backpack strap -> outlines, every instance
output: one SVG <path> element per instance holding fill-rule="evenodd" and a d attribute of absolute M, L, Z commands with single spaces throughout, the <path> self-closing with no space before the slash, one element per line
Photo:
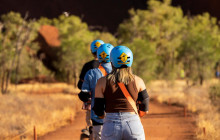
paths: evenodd
<path fill-rule="evenodd" d="M 138 114 L 137 107 L 135 102 L 131 96 L 123 83 L 119 83 L 118 81 L 118 84 L 121 90 L 128 101 L 130 103 L 136 114 Z"/>
<path fill-rule="evenodd" d="M 104 66 L 99 65 L 99 67 L 98 67 L 101 72 L 103 75 L 104 76 L 106 76 L 108 74 L 104 68 L 102 67 Z"/>

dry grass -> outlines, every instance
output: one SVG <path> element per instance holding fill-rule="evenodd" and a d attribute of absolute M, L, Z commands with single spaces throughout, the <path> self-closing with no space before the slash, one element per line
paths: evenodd
<path fill-rule="evenodd" d="M 188 87 L 185 81 L 181 80 L 177 80 L 174 82 L 170 82 L 159 80 L 158 81 L 154 81 L 148 84 L 147 88 L 151 97 L 155 97 L 161 102 L 168 102 L 182 105 L 187 106 L 188 110 L 198 113 L 197 125 L 198 127 L 197 137 L 198 139 L 211 140 L 215 140 L 220 139 L 220 113 L 218 112 L 216 107 L 212 105 L 211 101 L 209 98 L 209 88 L 210 86 L 219 82 L 218 80 L 213 80 L 205 81 L 204 85 L 202 86 L 196 86 Z M 204 127 L 207 135 L 204 135 L 203 130 Z"/>
<path fill-rule="evenodd" d="M 10 94 L 0 96 L 0 139 L 11 139 L 15 137 L 15 136 L 19 134 L 26 133 L 22 136 L 25 136 L 27 140 L 29 136 L 33 134 L 33 126 L 35 125 L 37 129 L 37 134 L 42 135 L 68 123 L 68 121 L 72 115 L 74 116 L 77 110 L 81 108 L 81 103 L 76 95 L 59 93 L 53 94 L 28 94 L 23 92 L 35 91 L 44 89 L 44 90 L 48 89 L 53 89 L 53 87 L 66 89 L 71 90 L 71 86 L 64 84 L 54 84 L 48 85 L 36 84 L 34 85 L 22 85 L 17 87 L 16 91 L 15 93 L 15 88 L 11 87 Z M 19 136 L 14 139 L 19 139 Z"/>
<path fill-rule="evenodd" d="M 15 88 L 14 86 L 10 86 L 10 94 L 0 96 L 0 139 L 9 139 L 11 140 L 14 136 L 25 132 L 26 139 L 30 139 L 34 136 L 29 137 L 33 132 L 33 126 L 36 125 L 38 135 L 42 135 L 59 127 L 68 123 L 67 121 L 70 117 L 71 113 L 74 117 L 76 111 L 81 108 L 81 102 L 77 99 L 79 98 L 71 93 L 76 93 L 80 92 L 71 86 L 63 83 L 58 84 L 30 84 L 20 85 Z M 197 121 L 198 129 L 197 133 L 198 139 L 216 140 L 220 138 L 220 114 L 212 104 L 208 97 L 208 92 L 209 86 L 213 84 L 219 82 L 215 80 L 210 81 L 206 81 L 203 86 L 199 86 L 187 87 L 186 82 L 182 80 L 177 80 L 174 82 L 170 82 L 158 80 L 159 81 L 154 81 L 148 84 L 147 87 L 150 97 L 156 97 L 161 102 L 168 102 L 181 104 L 187 106 L 187 108 L 193 112 L 198 113 L 198 117 Z M 206 135 L 203 134 L 203 130 L 204 126 L 206 129 Z M 62 94 L 64 93 L 69 93 L 71 94 Z M 49 94 L 43 94 L 45 93 L 51 93 Z"/>
<path fill-rule="evenodd" d="M 38 94 L 55 93 L 67 93 L 72 94 L 77 93 L 79 92 L 78 88 L 75 88 L 71 85 L 69 85 L 65 83 L 47 83 L 43 84 L 35 83 L 33 84 L 22 84 L 17 86 L 13 85 L 9 85 L 11 86 L 9 88 L 11 93 L 21 92 L 33 94 Z"/>

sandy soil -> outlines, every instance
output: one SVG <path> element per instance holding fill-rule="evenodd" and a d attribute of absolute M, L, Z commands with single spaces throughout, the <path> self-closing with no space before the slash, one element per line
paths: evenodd
<path fill-rule="evenodd" d="M 151 101 L 150 104 L 150 110 L 148 115 L 144 116 L 141 120 L 145 130 L 146 140 L 191 140 L 195 139 L 196 129 L 195 117 L 192 113 L 187 113 L 187 115 L 185 118 L 184 112 L 184 108 L 179 106 L 170 106 L 165 104 L 161 104 L 156 101 Z M 84 139 L 81 134 L 81 129 L 82 129 L 86 126 L 85 119 L 85 112 L 83 111 L 79 111 L 81 112 L 78 112 L 74 120 L 70 125 L 60 128 L 57 130 L 39 138 L 39 140 L 77 140 Z"/>

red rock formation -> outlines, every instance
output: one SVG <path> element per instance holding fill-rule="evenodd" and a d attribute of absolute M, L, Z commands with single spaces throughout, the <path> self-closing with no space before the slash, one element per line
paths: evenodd
<path fill-rule="evenodd" d="M 48 25 L 45 25 L 41 26 L 41 27 L 39 31 L 40 34 L 45 40 L 48 45 L 48 46 L 53 47 L 60 47 L 61 43 L 59 39 L 59 32 L 57 28 L 53 26 Z"/>
<path fill-rule="evenodd" d="M 37 54 L 38 58 L 42 60 L 43 64 L 49 69 L 55 72 L 58 70 L 54 67 L 54 62 L 59 60 L 59 57 L 57 52 L 60 51 L 60 47 L 61 43 L 59 39 L 59 33 L 57 28 L 53 26 L 47 25 L 42 25 L 39 31 L 38 38 L 36 40 L 39 44 L 40 45 L 40 49 Z"/>

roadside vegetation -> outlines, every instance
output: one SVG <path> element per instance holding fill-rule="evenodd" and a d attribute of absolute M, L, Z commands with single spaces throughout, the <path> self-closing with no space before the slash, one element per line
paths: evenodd
<path fill-rule="evenodd" d="M 39 84 L 29 85 L 22 86 L 17 86 L 16 90 L 15 87 L 10 87 L 10 93 L 0 97 L 1 102 L 0 103 L 0 139 L 6 139 L 10 140 L 14 139 L 14 140 L 22 138 L 29 139 L 33 139 L 33 127 L 35 126 L 37 131 L 37 135 L 41 136 L 60 127 L 70 123 L 71 119 L 75 116 L 77 112 L 81 107 L 82 103 L 79 101 L 77 96 L 72 94 L 67 94 L 59 93 L 53 94 L 57 91 L 51 91 L 53 90 L 57 90 L 57 87 L 64 89 L 74 89 L 70 85 L 64 84 L 49 84 L 45 85 Z M 51 94 L 37 94 L 36 91 L 40 91 L 50 89 Z M 30 93 L 34 91 L 35 95 Z"/>
<path fill-rule="evenodd" d="M 168 104 L 175 105 L 185 106 L 189 112 L 196 114 L 197 132 L 197 137 L 198 139 L 207 140 L 216 140 L 220 138 L 220 133 L 219 135 L 220 127 L 220 120 L 219 99 L 218 95 L 220 91 L 220 90 L 216 90 L 219 88 L 220 82 L 218 79 L 214 79 L 210 80 L 204 81 L 204 84 L 202 86 L 198 84 L 198 85 L 191 86 L 187 85 L 186 81 L 184 80 L 177 80 L 173 82 L 171 82 L 163 80 L 158 80 L 151 82 L 147 84 L 147 88 L 149 93 L 152 98 L 156 98 L 159 102 Z M 205 135 L 204 132 L 204 128 L 205 130 Z M 209 99 L 211 98 L 212 100 Z"/>
<path fill-rule="evenodd" d="M 23 18 L 19 13 L 11 12 L 0 17 L 0 95 L 6 107 L 10 101 L 19 104 L 23 102 L 27 107 L 25 100 L 27 99 L 28 103 L 35 104 L 34 102 L 45 102 L 39 98 L 44 96 L 37 96 L 35 100 L 22 93 L 13 92 L 8 88 L 12 84 L 17 85 L 20 80 L 27 78 L 33 78 L 39 75 L 42 75 L 54 78 L 59 82 L 64 82 L 75 85 L 78 80 L 78 76 L 84 62 L 92 59 L 89 48 L 90 43 L 95 39 L 101 39 L 114 45 L 125 45 L 129 47 L 134 54 L 134 58 L 133 69 L 134 73 L 142 77 L 147 84 L 151 83 L 156 84 L 157 80 L 166 81 L 156 89 L 152 89 L 154 94 L 158 94 L 157 98 L 162 101 L 173 100 L 187 106 L 193 112 L 198 113 L 198 126 L 201 127 L 207 126 L 207 136 L 202 136 L 202 133 L 198 133 L 198 138 L 205 139 L 212 139 L 219 138 L 219 83 L 216 85 L 210 85 L 209 80 L 215 78 L 215 72 L 220 70 L 220 33 L 219 22 L 215 17 L 211 17 L 208 13 L 193 16 L 189 15 L 184 15 L 180 7 L 175 7 L 171 6 L 171 0 L 158 1 L 154 0 L 148 2 L 148 10 L 129 10 L 130 17 L 122 22 L 119 26 L 117 31 L 114 35 L 108 32 L 90 30 L 89 26 L 78 17 L 74 15 L 60 15 L 58 18 L 50 19 L 43 17 L 39 19 L 29 19 L 27 13 Z M 38 55 L 41 46 L 36 40 L 39 34 L 38 31 L 42 25 L 50 25 L 55 27 L 59 30 L 60 48 L 53 54 L 59 58 L 55 61 L 49 63 L 56 71 L 49 69 L 43 64 L 42 60 Z M 7 136 L 17 133 L 21 133 L 24 129 L 19 130 L 13 129 L 13 133 L 3 135 Z M 7 108 L 2 107 L 0 110 L 7 112 Z M 155 91 L 160 89 L 164 89 L 162 93 Z M 66 99 L 67 95 L 60 95 L 61 97 Z M 177 85 L 179 79 L 184 79 Z M 47 99 L 56 102 L 60 101 L 51 99 Z M 49 95 L 48 98 L 53 98 L 53 95 Z M 18 108 L 21 105 L 13 105 Z M 0 117 L 0 123 L 2 123 L 2 117 Z M 1 116 L 5 113 L 0 113 Z M 0 132 L 6 132 L 5 130 Z"/>

